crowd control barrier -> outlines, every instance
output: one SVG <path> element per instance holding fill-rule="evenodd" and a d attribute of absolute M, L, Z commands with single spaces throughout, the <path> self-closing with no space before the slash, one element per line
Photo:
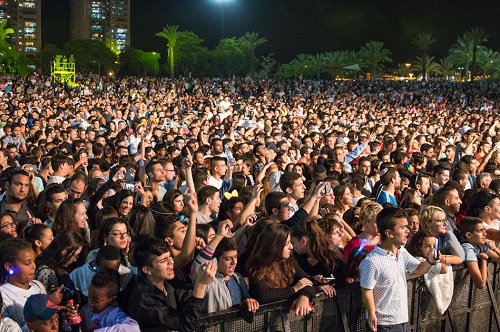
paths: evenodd
<path fill-rule="evenodd" d="M 226 332 L 230 331 L 247 332 L 268 331 L 301 332 L 346 331 L 344 332 L 366 331 L 366 324 L 359 283 L 354 283 L 345 288 L 337 289 L 337 296 L 333 298 L 327 298 L 323 295 L 318 295 L 314 301 L 314 311 L 306 317 L 300 317 L 291 311 L 291 304 L 288 300 L 260 306 L 251 323 L 247 322 L 240 317 L 239 310 L 232 309 L 205 315 L 199 320 L 198 331 L 215 332 Z M 498 303 L 500 303 L 499 268 L 497 264 L 489 263 L 487 288 L 477 289 L 472 283 L 467 269 L 462 266 L 454 269 L 454 293 L 452 302 L 444 315 L 438 315 L 435 302 L 425 285 L 422 277 L 411 277 L 407 278 L 408 304 L 410 323 L 413 331 L 490 332 L 500 332 L 500 325 Z"/>

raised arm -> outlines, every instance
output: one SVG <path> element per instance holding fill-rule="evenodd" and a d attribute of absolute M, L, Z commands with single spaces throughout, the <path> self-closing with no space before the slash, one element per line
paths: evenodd
<path fill-rule="evenodd" d="M 185 196 L 187 205 L 190 211 L 189 222 L 186 231 L 186 233 L 180 253 L 174 259 L 174 266 L 176 270 L 180 269 L 189 263 L 194 258 L 194 254 L 196 238 L 196 221 L 198 209 L 197 198 L 196 193 L 187 192 Z"/>
<path fill-rule="evenodd" d="M 252 193 L 252 197 L 248 204 L 247 204 L 238 216 L 233 222 L 235 230 L 239 228 L 247 219 L 249 216 L 255 212 L 255 208 L 258 204 L 259 202 L 260 196 L 263 190 L 263 188 L 262 184 L 257 184 L 259 185 L 254 186 Z"/>
<path fill-rule="evenodd" d="M 186 183 L 187 187 L 190 192 L 196 192 L 193 178 L 192 171 L 193 161 L 191 153 L 189 149 L 185 149 L 187 150 L 187 155 L 184 159 L 183 161 L 184 165 L 186 168 Z"/>

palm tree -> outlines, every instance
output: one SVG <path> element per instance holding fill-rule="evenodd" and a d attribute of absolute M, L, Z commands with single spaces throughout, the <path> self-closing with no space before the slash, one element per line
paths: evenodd
<path fill-rule="evenodd" d="M 399 62 L 398 67 L 394 72 L 395 75 L 401 77 L 401 78 L 407 76 L 407 74 L 408 68 L 407 68 L 405 63 L 400 63 Z"/>
<path fill-rule="evenodd" d="M 444 76 L 446 80 L 449 80 L 449 77 L 453 75 L 454 71 L 454 65 L 450 57 L 446 57 L 446 58 L 440 60 L 438 67 L 438 73 L 443 76 Z"/>
<path fill-rule="evenodd" d="M 294 77 L 297 78 L 298 74 L 299 75 L 305 76 L 310 70 L 310 55 L 304 54 L 299 54 L 289 64 Z M 309 69 L 308 67 L 309 64 Z"/>
<path fill-rule="evenodd" d="M 1 21 L 0 22 L 0 43 L 2 44 L 6 43 L 6 38 L 9 34 L 13 34 L 15 32 L 14 29 L 10 28 L 5 28 L 6 24 L 7 24 L 7 20 L 3 20 Z"/>
<path fill-rule="evenodd" d="M 427 58 L 427 54 L 430 48 L 430 46 L 437 41 L 433 38 L 431 33 L 423 32 L 422 32 L 417 35 L 417 37 L 413 39 L 413 44 L 417 46 L 422 53 L 422 55 L 421 59 L 423 59 Z M 421 72 L 422 76 L 422 81 L 426 81 L 427 77 L 426 75 L 428 72 L 426 68 L 426 62 L 422 62 Z"/>
<path fill-rule="evenodd" d="M 413 66 L 413 70 L 418 73 L 422 73 L 424 78 L 429 76 L 427 75 L 434 73 L 438 73 L 439 71 L 439 65 L 435 62 L 434 61 L 434 57 L 430 57 L 426 55 L 424 58 L 417 57 L 417 61 L 414 62 Z M 424 69 L 422 68 L 425 68 L 425 72 L 423 71 Z"/>
<path fill-rule="evenodd" d="M 464 33 L 463 38 L 469 41 L 472 45 L 472 54 L 471 77 L 471 82 L 474 81 L 477 58 L 478 47 L 481 46 L 482 43 L 487 42 L 489 35 L 487 35 L 483 28 L 473 28 Z"/>
<path fill-rule="evenodd" d="M 483 46 L 479 46 L 477 54 L 477 64 L 481 69 L 483 74 L 489 76 L 493 75 L 496 70 L 497 72 L 500 65 L 500 53 Z"/>
<path fill-rule="evenodd" d="M 174 70 L 175 60 L 176 44 L 178 39 L 180 35 L 179 26 L 175 25 L 175 26 L 166 25 L 161 32 L 156 33 L 156 36 L 166 39 L 168 41 L 167 46 L 167 53 L 170 69 L 170 75 L 173 79 L 175 75 Z"/>
<path fill-rule="evenodd" d="M 392 53 L 389 50 L 384 48 L 383 42 L 377 41 L 368 41 L 365 45 L 361 47 L 358 53 L 359 58 L 364 67 L 370 71 L 371 75 L 371 80 L 374 80 L 376 71 L 381 69 L 381 65 L 386 62 L 393 62 L 391 57 Z"/>
<path fill-rule="evenodd" d="M 316 78 L 319 80 L 323 69 L 324 61 L 324 55 L 319 53 L 314 55 L 310 55 L 308 61 L 309 59 L 310 66 L 312 67 L 311 70 L 316 74 Z"/>
<path fill-rule="evenodd" d="M 248 32 L 243 36 L 240 39 L 244 46 L 248 51 L 250 59 L 250 70 L 252 74 L 255 70 L 255 49 L 259 46 L 267 42 L 267 38 L 259 38 L 259 34 L 253 31 L 252 32 Z"/>
<path fill-rule="evenodd" d="M 472 61 L 473 57 L 473 47 L 472 42 L 461 37 L 458 37 L 456 45 L 455 43 L 449 51 L 449 56 L 451 61 L 457 64 L 465 66 L 464 67 L 465 72 L 464 77 L 464 81 L 468 83 L 469 74 L 468 76 L 469 67 Z"/>
<path fill-rule="evenodd" d="M 338 75 L 342 74 L 344 67 L 356 64 L 356 53 L 349 51 L 337 51 L 333 52 L 328 52 L 324 53 L 323 65 L 324 71 L 330 75 L 334 81 Z"/>

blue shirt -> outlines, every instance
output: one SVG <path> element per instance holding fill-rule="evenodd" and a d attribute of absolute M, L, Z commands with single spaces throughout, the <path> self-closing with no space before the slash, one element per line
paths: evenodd
<path fill-rule="evenodd" d="M 232 306 L 239 305 L 242 301 L 242 291 L 239 284 L 236 279 L 234 275 L 232 275 L 229 280 L 225 281 L 225 283 L 228 289 L 231 296 Z"/>
<path fill-rule="evenodd" d="M 389 203 L 397 207 L 398 207 L 398 203 L 395 196 L 392 195 L 382 190 L 379 194 L 377 198 L 377 203 L 381 204 L 382 205 L 386 203 Z"/>
<path fill-rule="evenodd" d="M 82 323 L 84 330 L 90 330 L 90 327 L 93 327 L 95 331 L 137 332 L 141 332 L 138 323 L 133 319 L 129 317 L 116 305 L 112 305 L 98 313 L 92 312 L 88 304 L 81 309 Z"/>

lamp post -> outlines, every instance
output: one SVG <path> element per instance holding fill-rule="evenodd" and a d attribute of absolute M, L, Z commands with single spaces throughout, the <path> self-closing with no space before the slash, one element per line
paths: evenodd
<path fill-rule="evenodd" d="M 411 65 L 411 63 L 405 63 L 407 74 L 407 76 L 409 76 L 409 72 Z"/>
<path fill-rule="evenodd" d="M 100 78 L 101 68 L 101 64 L 99 60 L 94 60 L 91 62 L 99 64 L 98 65 L 98 75 Z"/>
<path fill-rule="evenodd" d="M 232 0 L 214 0 L 219 3 L 220 3 L 221 7 L 221 40 L 224 39 L 225 17 L 225 3 L 230 1 Z"/>
<path fill-rule="evenodd" d="M 154 76 L 156 79 L 157 75 L 157 54 L 156 52 L 152 52 L 152 53 L 154 57 L 155 62 L 154 65 Z"/>

